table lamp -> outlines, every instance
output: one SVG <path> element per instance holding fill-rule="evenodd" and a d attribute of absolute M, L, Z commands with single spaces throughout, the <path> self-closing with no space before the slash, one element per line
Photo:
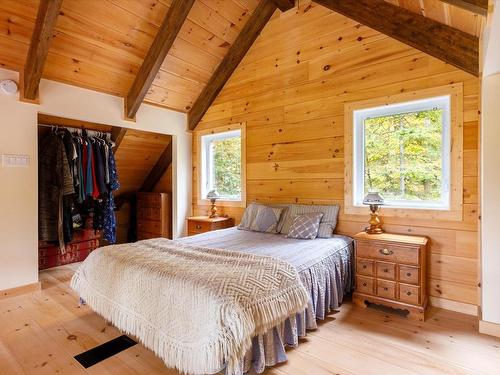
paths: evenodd
<path fill-rule="evenodd" d="M 212 218 L 216 218 L 219 216 L 217 212 L 217 209 L 215 205 L 216 200 L 220 197 L 216 190 L 211 190 L 207 195 L 207 199 L 209 199 L 211 203 L 210 213 L 209 217 Z"/>
<path fill-rule="evenodd" d="M 370 206 L 371 216 L 369 222 L 370 226 L 365 228 L 365 232 L 369 234 L 379 234 L 383 233 L 381 222 L 379 216 L 379 210 L 380 206 L 384 204 L 384 200 L 377 191 L 369 191 L 363 200 L 363 204 Z"/>

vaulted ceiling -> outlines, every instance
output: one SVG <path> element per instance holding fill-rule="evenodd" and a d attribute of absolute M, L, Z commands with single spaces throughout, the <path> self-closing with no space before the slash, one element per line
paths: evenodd
<path fill-rule="evenodd" d="M 140 70 L 143 63 L 148 70 L 155 62 L 153 57 L 160 60 L 158 73 L 153 69 L 152 82 L 145 84 L 144 102 L 180 111 L 189 112 L 195 104 L 201 108 L 195 108 L 193 124 L 203 115 L 205 106 L 217 95 L 218 91 L 265 24 L 268 18 L 278 13 L 277 6 L 284 10 L 291 7 L 289 0 L 195 0 L 191 6 L 178 0 L 42 0 L 42 2 L 60 2 L 54 28 L 47 29 L 53 37 L 47 50 L 41 73 L 42 77 L 123 97 L 131 96 L 134 80 L 147 81 L 147 77 Z M 26 70 L 26 62 L 32 63 L 33 59 L 43 57 L 43 50 L 36 50 L 27 56 L 35 27 L 40 0 L 0 0 L 0 66 L 22 72 Z M 391 4 L 410 11 L 418 18 L 422 16 L 437 22 L 430 25 L 446 25 L 467 35 L 479 37 L 484 23 L 484 0 L 386 0 Z M 178 33 L 173 35 L 170 49 L 160 43 L 155 47 L 154 41 L 158 34 L 174 29 L 180 17 Z M 163 26 L 172 7 L 182 8 L 171 16 L 170 23 Z M 317 1 L 333 9 L 338 1 Z M 312 1 L 308 0 L 299 0 L 301 6 Z M 182 12 L 188 15 L 182 23 Z M 144 63 L 145 59 L 151 61 L 150 66 Z M 274 3 L 266 8 L 264 2 Z M 381 0 L 363 0 L 368 3 Z M 224 66 L 218 67 L 225 57 Z M 135 96 L 141 103 L 142 96 Z"/>

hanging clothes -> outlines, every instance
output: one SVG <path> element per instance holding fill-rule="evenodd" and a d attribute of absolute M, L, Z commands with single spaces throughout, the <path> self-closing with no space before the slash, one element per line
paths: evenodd
<path fill-rule="evenodd" d="M 86 197 L 93 197 L 93 192 L 94 194 L 93 187 L 94 189 L 93 172 L 93 157 L 92 144 L 89 138 L 85 138 L 86 146 Z"/>
<path fill-rule="evenodd" d="M 109 153 L 107 161 L 108 161 L 109 176 L 108 195 L 107 199 L 105 199 L 104 215 L 103 236 L 104 239 L 111 243 L 116 243 L 116 218 L 114 210 L 115 208 L 113 192 L 120 188 L 114 155 L 112 151 L 113 144 L 109 144 Z"/>
<path fill-rule="evenodd" d="M 59 241 L 61 252 L 65 252 L 64 244 L 63 221 L 63 198 L 74 193 L 73 180 L 69 165 L 64 142 L 55 132 L 51 132 L 42 139 L 39 144 L 39 220 L 39 239 L 46 241 Z"/>

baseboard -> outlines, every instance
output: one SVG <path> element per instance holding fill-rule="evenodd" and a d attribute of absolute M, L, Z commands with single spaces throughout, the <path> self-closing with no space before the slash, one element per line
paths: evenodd
<path fill-rule="evenodd" d="M 0 300 L 16 296 L 23 294 L 34 292 L 41 290 L 41 285 L 40 281 L 35 283 L 29 284 L 13 288 L 8 289 L 0 290 Z"/>
<path fill-rule="evenodd" d="M 500 337 L 500 324 L 496 323 L 488 322 L 480 319 L 479 324 L 479 332 L 485 334 L 493 336 Z"/>
<path fill-rule="evenodd" d="M 440 308 L 457 312 L 475 316 L 478 316 L 478 306 L 470 304 L 459 302 L 441 298 L 431 296 L 429 299 L 431 305 Z"/>

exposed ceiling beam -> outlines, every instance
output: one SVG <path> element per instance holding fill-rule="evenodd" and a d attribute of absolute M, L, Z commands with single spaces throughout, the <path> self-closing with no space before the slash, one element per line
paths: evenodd
<path fill-rule="evenodd" d="M 458 7 L 472 12 L 476 14 L 480 14 L 481 15 L 486 16 L 488 11 L 488 0 L 441 0 L 441 1 Z"/>
<path fill-rule="evenodd" d="M 476 76 L 479 76 L 479 38 L 405 9 L 382 0 L 314 0 L 319 4 L 400 41 Z"/>
<path fill-rule="evenodd" d="M 145 192 L 151 192 L 164 174 L 172 162 L 172 139 L 169 143 L 144 181 L 141 187 L 140 191 Z"/>
<path fill-rule="evenodd" d="M 127 128 L 119 127 L 113 127 L 111 133 L 111 137 L 115 145 L 113 148 L 113 153 L 116 153 L 122 141 L 126 134 L 127 130 Z"/>
<path fill-rule="evenodd" d="M 232 45 L 226 55 L 193 105 L 188 115 L 189 130 L 194 130 L 195 128 L 226 83 L 251 46 L 267 23 L 270 18 L 277 8 L 276 3 L 272 0 L 262 0 L 258 5 Z"/>
<path fill-rule="evenodd" d="M 281 11 L 284 12 L 291 9 L 295 6 L 295 0 L 272 0 Z"/>
<path fill-rule="evenodd" d="M 137 112 L 159 70 L 186 18 L 195 0 L 173 0 L 166 16 L 141 66 L 129 91 L 125 99 L 125 114 L 128 119 L 134 119 Z"/>
<path fill-rule="evenodd" d="M 32 101 L 36 101 L 44 64 L 49 50 L 50 43 L 53 37 L 53 33 L 62 3 L 62 0 L 41 0 L 38 9 L 38 11 L 25 66 L 21 78 L 21 100 Z"/>

